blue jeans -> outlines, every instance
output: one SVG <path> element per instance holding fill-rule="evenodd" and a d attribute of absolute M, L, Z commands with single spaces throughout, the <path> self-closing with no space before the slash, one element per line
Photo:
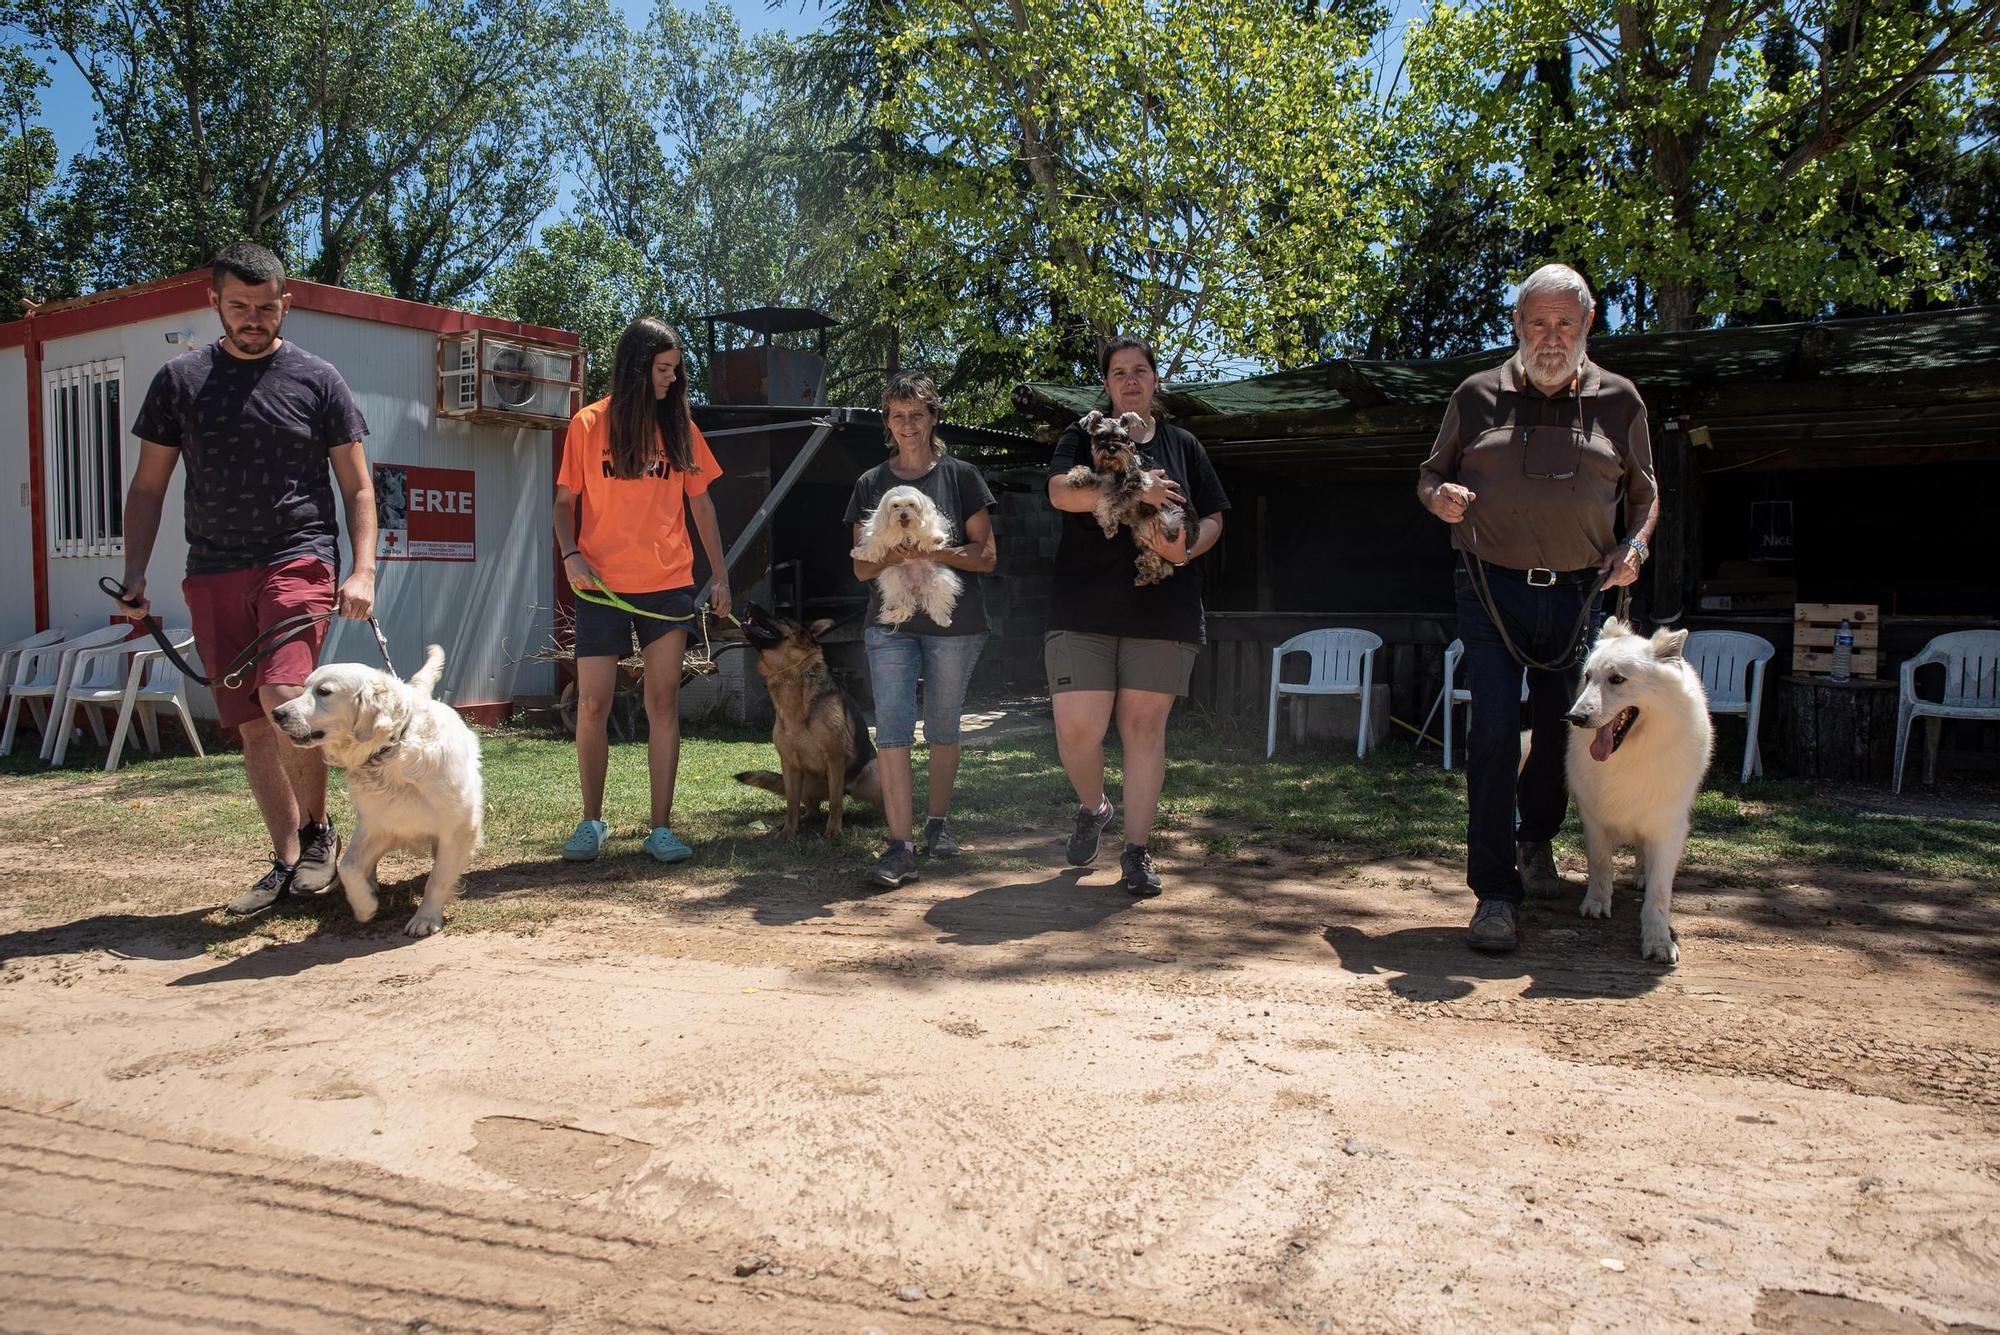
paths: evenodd
<path fill-rule="evenodd" d="M 876 713 L 876 745 L 878 749 L 909 748 L 913 743 L 918 707 L 918 680 L 924 680 L 924 715 L 926 742 L 932 745 L 952 745 L 959 740 L 961 715 L 969 682 L 988 632 L 959 635 L 917 635 L 873 624 L 865 630 L 864 643 L 869 663 Z"/>
<path fill-rule="evenodd" d="M 1468 884 L 1478 898 L 1521 903 L 1525 894 L 1516 863 L 1515 842 L 1549 841 L 1561 826 L 1568 805 L 1564 771 L 1569 725 L 1564 718 L 1578 691 L 1580 660 L 1563 671 L 1527 670 L 1530 753 L 1525 766 L 1521 765 L 1519 699 L 1522 667 L 1509 653 L 1462 566 L 1452 572 L 1467 685 L 1472 694 L 1465 770 L 1468 796 Z M 1577 623 L 1587 585 L 1566 582 L 1539 588 L 1489 569 L 1487 587 L 1516 647 L 1526 656 L 1546 661 L 1561 656 Z"/>

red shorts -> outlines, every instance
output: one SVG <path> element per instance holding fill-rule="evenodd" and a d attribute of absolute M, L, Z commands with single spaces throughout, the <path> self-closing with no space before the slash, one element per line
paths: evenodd
<path fill-rule="evenodd" d="M 259 685 L 302 685 L 315 666 L 329 624 L 322 621 L 283 643 L 245 671 L 241 686 L 226 689 L 219 679 L 233 659 L 263 631 L 286 618 L 301 614 L 317 615 L 333 610 L 336 592 L 333 569 L 319 557 L 303 557 L 275 565 L 227 572 L 186 576 L 182 585 L 204 674 L 216 679 L 211 688 L 221 725 L 234 728 L 268 713 L 256 694 Z"/>

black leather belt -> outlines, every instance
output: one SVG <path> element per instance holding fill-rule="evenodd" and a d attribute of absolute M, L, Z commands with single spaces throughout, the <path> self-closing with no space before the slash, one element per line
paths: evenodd
<path fill-rule="evenodd" d="M 1598 571 L 1595 567 L 1569 571 L 1558 571 L 1545 568 L 1517 569 L 1496 565 L 1482 560 L 1479 564 L 1488 571 L 1512 580 L 1520 580 L 1534 587 L 1552 587 L 1559 584 L 1566 585 L 1588 584 L 1598 577 Z"/>

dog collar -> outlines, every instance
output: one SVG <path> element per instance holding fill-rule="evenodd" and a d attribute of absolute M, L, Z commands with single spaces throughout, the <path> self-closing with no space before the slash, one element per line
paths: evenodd
<path fill-rule="evenodd" d="M 364 768 L 376 766 L 400 748 L 406 739 L 408 723 L 392 737 L 387 745 L 370 755 L 363 763 Z"/>
<path fill-rule="evenodd" d="M 807 654 L 791 664 L 766 674 L 766 679 L 768 680 L 787 675 L 811 664 L 813 660 L 813 655 Z"/>

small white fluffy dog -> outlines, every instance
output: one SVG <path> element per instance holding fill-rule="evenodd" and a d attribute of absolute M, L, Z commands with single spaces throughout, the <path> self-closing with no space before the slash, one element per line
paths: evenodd
<path fill-rule="evenodd" d="M 354 824 L 338 867 L 343 888 L 357 922 L 371 921 L 379 906 L 377 866 L 386 853 L 402 847 L 432 850 L 434 859 L 421 904 L 404 929 L 411 936 L 427 936 L 441 928 L 443 907 L 455 892 L 482 835 L 483 788 L 479 740 L 456 711 L 431 697 L 444 660 L 441 648 L 431 645 L 422 668 L 407 682 L 359 664 L 341 663 L 318 667 L 304 683 L 304 694 L 273 711 L 274 722 L 298 747 L 321 746 L 330 762 L 344 770 L 354 809 Z"/>
<path fill-rule="evenodd" d="M 906 545 L 923 552 L 934 552 L 949 545 L 949 535 L 943 516 L 930 498 L 914 487 L 900 486 L 890 489 L 863 522 L 860 544 L 851 550 L 852 557 L 873 562 L 885 561 L 895 548 Z M 948 627 L 963 585 L 958 572 L 933 559 L 902 563 L 884 568 L 876 578 L 880 591 L 879 621 L 884 625 L 899 626 L 920 610 L 940 627 Z"/>
<path fill-rule="evenodd" d="M 1610 917 L 1615 849 L 1623 843 L 1636 846 L 1639 885 L 1645 891 L 1641 915 L 1643 957 L 1672 965 L 1680 958 L 1670 919 L 1673 883 L 1690 830 L 1691 808 L 1710 763 L 1714 735 L 1699 675 L 1682 655 L 1688 632 L 1661 630 L 1647 639 L 1620 620 L 1610 619 L 1583 665 L 1581 690 L 1566 717 L 1571 724 L 1566 761 L 1568 783 L 1584 825 L 1589 885 L 1579 910 L 1586 917 Z"/>

